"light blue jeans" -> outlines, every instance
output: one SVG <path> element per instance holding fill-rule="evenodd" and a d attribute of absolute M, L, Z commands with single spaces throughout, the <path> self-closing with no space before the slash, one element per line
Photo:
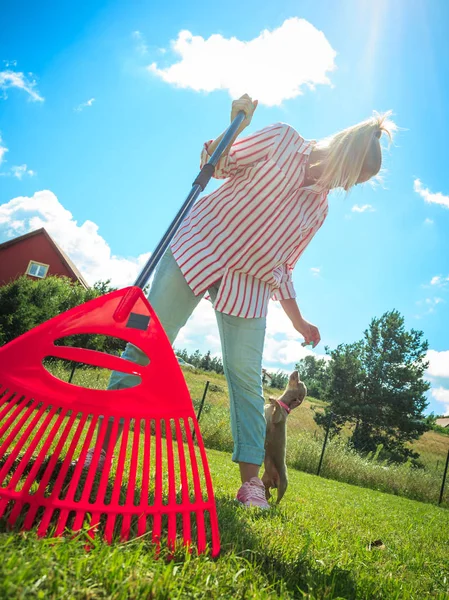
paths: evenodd
<path fill-rule="evenodd" d="M 262 380 L 262 360 L 266 323 L 266 318 L 241 318 L 215 311 L 221 341 L 224 370 L 228 385 L 230 401 L 231 428 L 234 444 L 233 461 L 262 465 L 264 458 L 265 427 L 264 402 Z M 159 263 L 148 297 L 149 302 L 155 311 L 172 345 L 180 331 L 203 296 L 194 296 L 170 250 L 168 250 Z M 108 388 L 112 389 L 125 388 L 135 384 L 135 376 L 117 372 L 112 372 Z M 148 364 L 147 356 L 134 346 L 128 343 L 122 357 L 139 364 Z M 208 290 L 212 301 L 215 301 L 218 289 L 218 282 Z"/>

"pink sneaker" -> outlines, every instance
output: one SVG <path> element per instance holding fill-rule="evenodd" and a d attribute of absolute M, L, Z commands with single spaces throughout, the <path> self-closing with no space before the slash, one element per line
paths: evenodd
<path fill-rule="evenodd" d="M 97 473 L 101 473 L 103 470 L 105 465 L 106 455 L 105 451 L 101 448 L 100 454 L 97 465 L 96 470 Z M 91 466 L 95 449 L 96 448 L 90 448 L 87 452 L 83 467 L 83 469 L 87 469 Z"/>
<path fill-rule="evenodd" d="M 265 488 L 263 482 L 257 477 L 253 477 L 249 481 L 244 483 L 237 492 L 236 500 L 246 506 L 254 506 L 263 509 L 269 509 L 270 506 L 265 497 Z"/>

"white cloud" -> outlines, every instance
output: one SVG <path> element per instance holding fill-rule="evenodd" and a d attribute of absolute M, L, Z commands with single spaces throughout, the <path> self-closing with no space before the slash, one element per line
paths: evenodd
<path fill-rule="evenodd" d="M 218 328 L 213 308 L 210 301 L 203 299 L 196 308 L 185 327 L 181 329 L 175 343 L 176 347 L 180 349 L 186 347 L 190 350 L 200 349 L 203 352 L 210 350 L 212 354 L 221 354 L 221 349 Z"/>
<path fill-rule="evenodd" d="M 278 29 L 262 31 L 259 36 L 249 41 L 243 41 L 234 37 L 226 38 L 219 34 L 214 34 L 206 39 L 201 36 L 195 36 L 188 30 L 180 31 L 176 40 L 171 42 L 171 50 L 181 58 L 169 67 L 160 67 L 154 62 L 147 67 L 149 71 L 166 82 L 182 88 L 189 88 L 200 92 L 210 92 L 216 90 L 227 90 L 233 99 L 247 93 L 267 106 L 279 105 L 285 100 L 294 98 L 302 94 L 305 87 L 313 90 L 316 85 L 332 85 L 326 73 L 335 69 L 336 53 L 323 33 L 306 20 L 295 18 L 287 19 Z"/>
<path fill-rule="evenodd" d="M 434 223 L 434 221 L 432 219 L 428 218 L 426 218 L 424 222 L 425 225 L 433 225 Z"/>
<path fill-rule="evenodd" d="M 317 277 L 321 274 L 320 273 L 321 268 L 319 267 L 317 268 L 313 267 L 309 270 L 312 272 L 313 276 Z"/>
<path fill-rule="evenodd" d="M 434 377 L 438 377 L 449 378 L 449 350 L 445 351 L 428 350 L 426 357 L 426 360 L 430 363 L 426 372 L 429 376 Z"/>
<path fill-rule="evenodd" d="M 89 107 L 91 107 L 95 101 L 95 98 L 91 98 L 85 102 L 80 104 L 76 107 L 74 109 L 75 112 L 81 112 L 84 108 Z"/>
<path fill-rule="evenodd" d="M 443 298 L 437 297 L 429 298 L 422 300 L 415 301 L 418 306 L 422 306 L 426 308 L 425 312 L 419 315 L 415 315 L 415 318 L 422 318 L 423 316 L 435 313 L 435 308 L 436 310 L 437 305 L 445 302 Z"/>
<path fill-rule="evenodd" d="M 4 71 L 0 71 L 0 88 L 3 92 L 4 97 L 6 98 L 6 90 L 9 88 L 16 88 L 21 89 L 27 93 L 32 101 L 44 101 L 44 98 L 40 95 L 36 89 L 36 83 L 33 79 L 28 79 L 23 72 L 17 72 L 8 69 Z"/>
<path fill-rule="evenodd" d="M 136 30 L 136 31 L 132 32 L 132 37 L 135 42 L 135 46 L 137 51 L 141 54 L 144 55 L 148 54 L 148 46 L 145 39 L 143 35 L 140 31 Z"/>
<path fill-rule="evenodd" d="M 418 179 L 414 179 L 414 191 L 420 195 L 427 203 L 432 203 L 439 204 L 449 209 L 449 196 L 445 196 L 440 192 L 436 193 L 432 193 L 428 188 L 424 188 L 421 181 Z"/>
<path fill-rule="evenodd" d="M 28 169 L 26 164 L 22 164 L 24 165 L 16 166 L 12 166 L 11 169 L 12 175 L 20 180 L 21 180 L 24 175 L 32 176 L 36 175 L 36 172 L 30 169 Z"/>
<path fill-rule="evenodd" d="M 140 270 L 148 258 L 149 253 L 129 258 L 113 255 L 110 247 L 103 237 L 98 233 L 98 225 L 88 219 L 81 224 L 76 221 L 70 211 L 64 208 L 55 195 L 51 191 L 46 190 L 35 193 L 32 197 L 20 196 L 0 206 L 0 237 L 12 238 L 43 226 L 54 239 L 68 255 L 86 278 L 88 282 L 92 284 L 96 281 L 110 279 L 113 285 L 120 287 L 133 283 Z"/>
<path fill-rule="evenodd" d="M 375 212 L 375 209 L 370 204 L 366 204 L 362 206 L 356 204 L 351 208 L 352 212 L 356 212 L 360 213 L 367 212 Z"/>
<path fill-rule="evenodd" d="M 447 285 L 449 282 L 449 274 L 447 277 L 443 277 L 439 275 L 438 276 L 434 276 L 431 280 L 430 285 L 439 287 L 443 287 Z"/>
<path fill-rule="evenodd" d="M 442 387 L 437 388 L 432 388 L 431 393 L 432 397 L 438 402 L 444 404 L 443 413 L 449 416 L 449 390 Z"/>
<path fill-rule="evenodd" d="M 313 355 L 317 358 L 323 358 L 327 359 L 327 355 L 320 355 L 310 349 L 302 346 L 303 338 L 293 327 L 291 322 L 278 302 L 270 302 L 267 317 L 267 325 L 264 352 L 263 358 L 264 364 L 271 368 L 284 368 L 287 370 L 292 370 L 295 364 L 301 359 L 308 355 Z"/>
<path fill-rule="evenodd" d="M 0 166 L 4 160 L 4 158 L 7 151 L 8 153 L 8 149 L 6 146 L 2 145 L 2 139 L 0 135 Z"/>

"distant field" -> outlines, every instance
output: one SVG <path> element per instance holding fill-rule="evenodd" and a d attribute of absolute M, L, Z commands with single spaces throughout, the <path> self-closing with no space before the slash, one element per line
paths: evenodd
<path fill-rule="evenodd" d="M 326 477 L 404 496 L 417 500 L 435 503 L 438 499 L 446 456 L 449 448 L 449 437 L 433 431 L 427 432 L 411 446 L 420 453 L 425 469 L 411 469 L 407 465 L 397 466 L 388 466 L 378 461 L 366 460 L 347 448 L 345 430 L 339 437 L 329 443 L 323 464 L 322 475 Z M 223 375 L 184 368 L 183 372 L 193 400 L 197 408 L 204 391 L 206 381 L 211 381 L 200 423 L 206 447 L 229 452 L 232 450 L 232 440 L 230 431 L 229 406 L 226 381 Z M 288 417 L 288 440 L 287 457 L 289 466 L 311 473 L 316 473 L 321 451 L 324 433 L 316 424 L 313 418 L 314 410 L 320 411 L 324 410 L 325 403 L 309 396 L 304 403 Z M 104 388 L 107 382 L 107 375 L 105 371 L 80 369 L 75 372 L 73 384 Z M 282 391 L 265 387 L 265 396 L 279 396 Z M 446 488 L 443 504 L 449 506 L 449 481 Z M 68 371 L 59 369 L 61 378 L 67 378 Z"/>
<path fill-rule="evenodd" d="M 449 447 L 449 437 L 433 431 L 428 431 L 410 446 L 421 455 L 422 462 L 430 469 L 442 471 Z M 213 373 L 198 371 L 192 372 L 185 368 L 184 373 L 190 391 L 193 398 L 200 398 L 207 379 L 224 389 L 222 393 L 208 393 L 208 401 L 219 404 L 228 404 L 226 380 L 224 376 Z M 292 432 L 300 431 L 306 431 L 318 436 L 323 434 L 323 430 L 314 422 L 312 407 L 318 411 L 322 410 L 327 403 L 309 396 L 303 403 L 300 408 L 294 411 L 289 417 L 289 427 Z M 282 391 L 266 387 L 264 396 L 279 396 Z"/>

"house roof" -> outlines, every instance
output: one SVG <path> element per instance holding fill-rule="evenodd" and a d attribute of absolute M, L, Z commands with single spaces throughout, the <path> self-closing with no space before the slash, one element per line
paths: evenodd
<path fill-rule="evenodd" d="M 437 418 L 436 420 L 436 424 L 442 427 L 449 427 L 449 417 L 445 417 L 443 418 Z"/>
<path fill-rule="evenodd" d="M 75 279 L 77 279 L 86 289 L 90 287 L 89 285 L 80 272 L 71 260 L 52 238 L 44 228 L 38 229 L 0 244 L 0 250 L 16 244 L 28 238 L 42 234 L 45 236 L 54 248 L 63 263 Z"/>

